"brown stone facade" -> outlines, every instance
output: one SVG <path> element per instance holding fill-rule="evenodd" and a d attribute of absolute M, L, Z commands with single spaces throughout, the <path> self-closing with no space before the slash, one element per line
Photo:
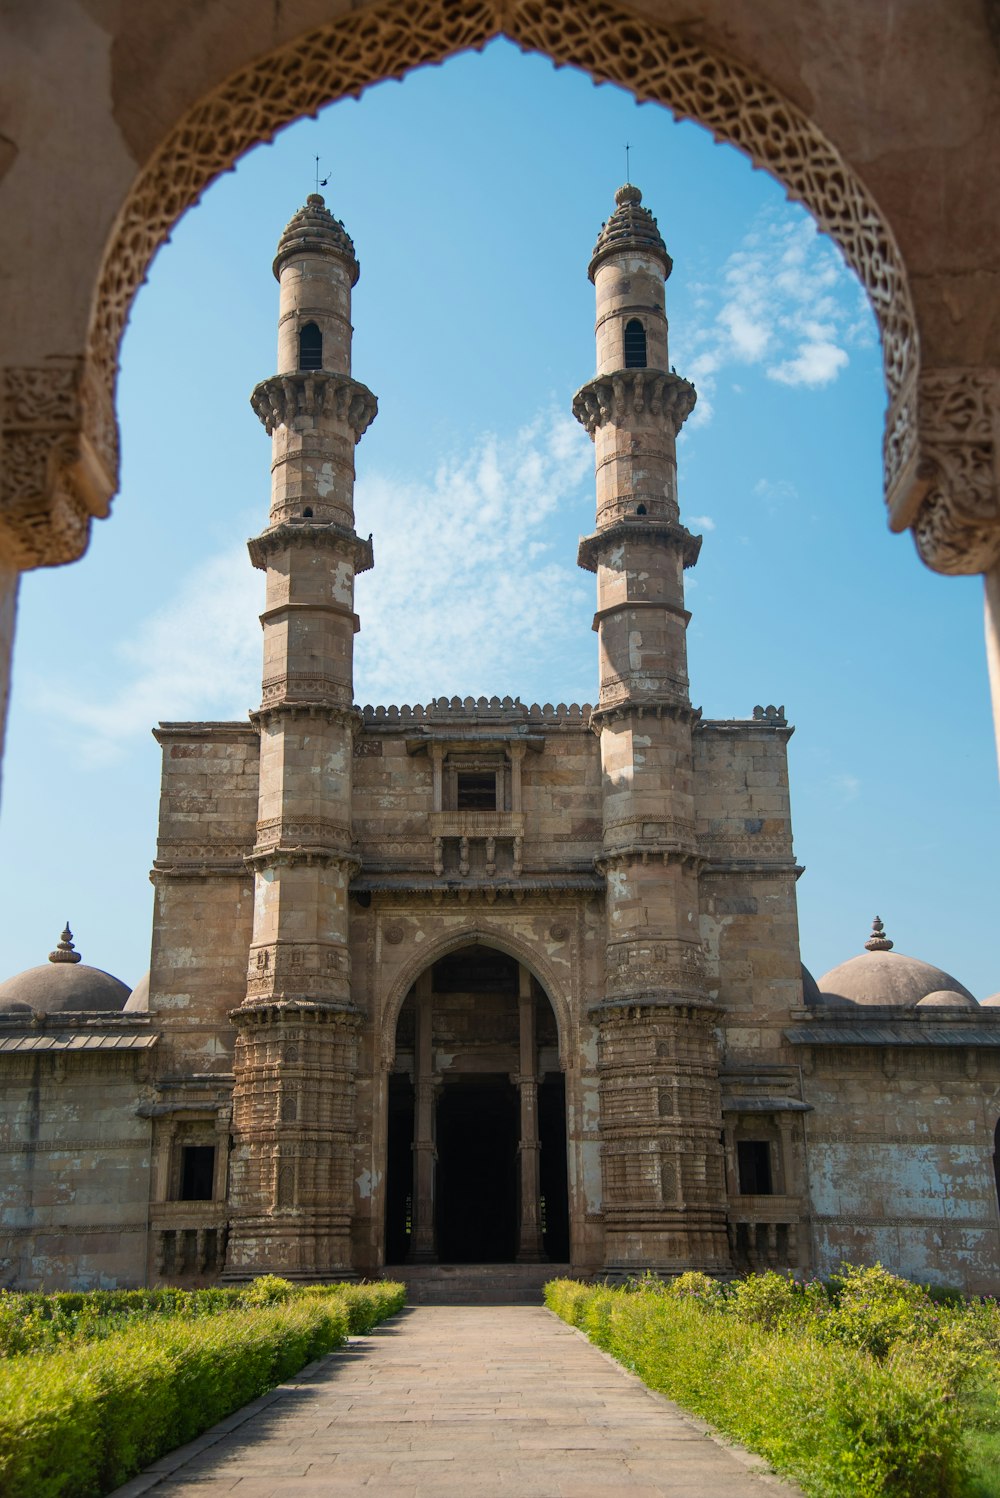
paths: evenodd
<path fill-rule="evenodd" d="M 846 999 L 819 991 L 800 965 L 787 756 L 791 728 L 782 707 L 757 706 L 747 718 L 705 721 L 689 700 L 684 575 L 701 548 L 680 518 L 675 441 L 696 393 L 670 366 L 664 288 L 671 258 L 638 190 L 626 183 L 589 263 L 597 304 L 596 372 L 572 402 L 596 449 L 595 531 L 581 542 L 578 562 L 596 577 L 597 703 L 543 708 L 506 697 L 360 709 L 353 700 L 354 576 L 376 564 L 376 547 L 353 530 L 354 449 L 378 411 L 376 397 L 352 376 L 350 306 L 359 267 L 349 235 L 315 195 L 290 222 L 278 246 L 279 368 L 251 397 L 272 446 L 272 505 L 249 559 L 266 574 L 261 707 L 246 722 L 161 724 L 163 762 L 149 994 L 136 990 L 123 1011 L 34 1008 L 0 986 L 0 1279 L 11 1285 L 201 1283 L 273 1271 L 304 1280 L 380 1273 L 387 1263 L 551 1261 L 583 1275 L 776 1268 L 827 1273 L 847 1256 L 982 1292 L 1000 1289 L 1000 1224 L 993 1156 L 1000 1105 L 1000 1006 L 978 1005 L 942 974 L 903 1003 L 873 987 Z"/>

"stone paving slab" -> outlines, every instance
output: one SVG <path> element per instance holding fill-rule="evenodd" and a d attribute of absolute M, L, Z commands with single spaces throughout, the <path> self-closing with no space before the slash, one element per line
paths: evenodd
<path fill-rule="evenodd" d="M 763 1463 L 739 1447 L 724 1445 L 704 1424 L 646 1388 L 577 1333 L 539 1306 L 440 1306 L 412 1307 L 363 1338 L 307 1367 L 298 1377 L 229 1417 L 190 1445 L 166 1456 L 117 1491 L 113 1498 L 305 1498 L 329 1498 L 364 1493 L 381 1498 L 736 1498 L 801 1498 L 800 1490 L 768 1473 Z"/>

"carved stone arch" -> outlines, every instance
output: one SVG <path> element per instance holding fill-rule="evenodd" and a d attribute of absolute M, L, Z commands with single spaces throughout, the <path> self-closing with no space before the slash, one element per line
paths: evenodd
<path fill-rule="evenodd" d="M 450 932 L 419 948 L 392 982 L 384 1001 L 380 1041 L 380 1051 L 384 1066 L 390 1069 L 395 1058 L 396 1031 L 400 1012 L 405 999 L 419 976 L 441 958 L 464 947 L 479 944 L 495 948 L 527 967 L 541 985 L 552 1007 L 556 1020 L 560 1063 L 565 1071 L 571 1050 L 571 1008 L 564 986 L 543 954 L 535 947 L 502 927 L 481 921 L 475 925 Z"/>
<path fill-rule="evenodd" d="M 996 500 L 996 413 L 1000 400 L 994 381 L 983 395 L 981 371 L 930 371 L 921 379 L 916 319 L 905 266 L 890 226 L 862 181 L 811 118 L 745 65 L 709 48 L 689 31 L 663 26 L 610 0 L 594 0 L 583 10 L 572 0 L 403 0 L 362 6 L 254 60 L 186 111 L 138 175 L 119 212 L 95 292 L 86 357 L 72 375 L 71 412 L 61 433 L 68 453 L 55 474 L 26 475 L 32 503 L 8 509 L 25 566 L 70 560 L 84 550 L 90 514 L 102 513 L 118 484 L 118 446 L 113 404 L 119 343 L 133 297 L 155 252 L 180 216 L 221 172 L 280 127 L 343 96 L 357 97 L 365 87 L 505 35 L 519 46 L 626 88 L 641 102 L 656 102 L 707 127 L 717 140 L 736 146 L 779 181 L 837 243 L 867 291 L 880 326 L 889 405 L 884 440 L 884 491 L 895 530 L 912 525 L 923 560 L 943 571 L 978 571 L 1000 558 L 1000 520 Z M 930 412 L 936 417 L 932 439 L 925 443 L 921 426 Z"/>

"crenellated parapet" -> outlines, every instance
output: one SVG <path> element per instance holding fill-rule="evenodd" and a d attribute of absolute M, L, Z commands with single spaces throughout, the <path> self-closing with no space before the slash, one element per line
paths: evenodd
<path fill-rule="evenodd" d="M 259 383 L 250 396 L 251 406 L 270 436 L 279 426 L 290 427 L 298 419 L 335 419 L 349 426 L 353 432 L 355 442 L 359 441 L 376 416 L 378 408 L 377 398 L 367 387 L 345 374 L 317 370 L 293 372 L 275 375 Z"/>
<path fill-rule="evenodd" d="M 321 550 L 332 552 L 349 560 L 352 564 L 355 575 L 371 569 L 374 564 L 372 535 L 365 540 L 348 528 L 334 523 L 319 524 L 295 518 L 274 526 L 246 542 L 250 559 L 255 568 L 266 572 L 269 559 L 290 548 L 314 552 Z"/>
<path fill-rule="evenodd" d="M 670 423 L 675 436 L 694 408 L 697 397 L 694 385 L 676 374 L 649 368 L 634 368 L 620 370 L 594 378 L 581 387 L 573 397 L 572 413 L 593 438 L 598 428 L 610 423 L 617 425 L 648 414 Z"/>

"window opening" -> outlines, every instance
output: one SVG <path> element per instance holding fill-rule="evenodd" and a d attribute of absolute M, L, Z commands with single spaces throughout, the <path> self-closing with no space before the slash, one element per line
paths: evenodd
<path fill-rule="evenodd" d="M 625 368 L 643 368 L 647 366 L 647 345 L 645 328 L 639 319 L 631 319 L 625 324 L 624 335 Z"/>
<path fill-rule="evenodd" d="M 309 322 L 302 327 L 299 332 L 299 367 L 301 371 L 322 369 L 322 333 L 315 322 Z"/>
<path fill-rule="evenodd" d="M 737 1142 L 739 1185 L 741 1195 L 769 1195 L 773 1192 L 769 1141 L 742 1140 Z"/>
<path fill-rule="evenodd" d="M 497 809 L 497 777 L 495 772 L 465 772 L 459 771 L 456 778 L 456 801 L 457 809 Z"/>
<path fill-rule="evenodd" d="M 181 1162 L 181 1179 L 179 1199 L 185 1201 L 207 1201 L 213 1199 L 215 1156 L 215 1145 L 190 1145 L 182 1147 Z"/>

